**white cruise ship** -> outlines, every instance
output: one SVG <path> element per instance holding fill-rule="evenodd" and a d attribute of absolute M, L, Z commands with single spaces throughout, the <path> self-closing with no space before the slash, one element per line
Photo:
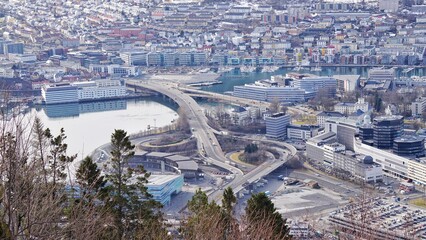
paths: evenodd
<path fill-rule="evenodd" d="M 42 88 L 42 93 L 43 101 L 47 104 L 54 104 L 67 103 L 88 101 L 118 98 L 125 97 L 127 94 L 125 80 L 121 79 L 98 79 L 92 81 L 76 82 L 68 84 L 63 84 L 54 86 L 48 85 L 44 85 Z"/>

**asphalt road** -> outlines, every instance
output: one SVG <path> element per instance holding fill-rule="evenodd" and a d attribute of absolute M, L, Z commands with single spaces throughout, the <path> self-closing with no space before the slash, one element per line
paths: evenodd
<path fill-rule="evenodd" d="M 205 160 L 211 164 L 228 170 L 234 173 L 234 179 L 226 185 L 210 194 L 209 199 L 219 201 L 223 193 L 223 188 L 229 186 L 233 188 L 235 193 L 241 190 L 246 182 L 250 183 L 268 174 L 273 171 L 285 162 L 280 160 L 267 161 L 245 175 L 243 175 L 243 172 L 239 169 L 226 163 L 227 160 L 221 148 L 212 128 L 207 123 L 207 119 L 202 109 L 192 97 L 182 92 L 177 86 L 177 84 L 173 83 L 156 80 L 155 82 L 143 81 L 139 80 L 137 81 L 128 81 L 128 84 L 138 85 L 138 86 L 162 93 L 175 101 L 180 107 L 186 116 L 190 126 L 193 130 L 193 134 L 197 139 L 197 144 L 199 152 L 201 153 L 205 152 Z M 288 155 L 294 155 L 296 151 L 292 145 L 282 145 L 291 150 L 291 152 L 282 160 L 287 160 Z"/>

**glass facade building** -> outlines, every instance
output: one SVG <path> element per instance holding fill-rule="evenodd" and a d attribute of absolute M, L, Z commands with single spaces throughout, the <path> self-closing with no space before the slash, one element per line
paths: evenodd
<path fill-rule="evenodd" d="M 374 118 L 373 123 L 373 141 L 374 147 L 381 149 L 390 149 L 393 147 L 393 143 L 394 139 L 402 135 L 403 127 L 403 116 L 393 115 L 391 116 L 387 115 L 385 116 L 381 116 Z"/>

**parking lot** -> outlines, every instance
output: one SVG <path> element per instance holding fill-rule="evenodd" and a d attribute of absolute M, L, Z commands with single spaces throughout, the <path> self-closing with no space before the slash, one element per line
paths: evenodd
<path fill-rule="evenodd" d="M 389 198 L 376 198 L 350 204 L 330 214 L 330 221 L 345 229 L 361 231 L 366 231 L 377 236 L 388 236 L 390 239 L 394 237 L 404 239 L 426 239 L 426 211 L 411 207 L 407 205 L 395 203 Z"/>

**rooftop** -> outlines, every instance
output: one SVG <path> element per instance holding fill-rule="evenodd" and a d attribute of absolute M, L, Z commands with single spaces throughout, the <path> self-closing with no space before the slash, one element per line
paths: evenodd
<path fill-rule="evenodd" d="M 151 175 L 148 179 L 147 187 L 154 185 L 163 185 L 168 182 L 176 179 L 182 176 L 180 175 L 169 175 L 163 174 L 159 175 Z"/>

